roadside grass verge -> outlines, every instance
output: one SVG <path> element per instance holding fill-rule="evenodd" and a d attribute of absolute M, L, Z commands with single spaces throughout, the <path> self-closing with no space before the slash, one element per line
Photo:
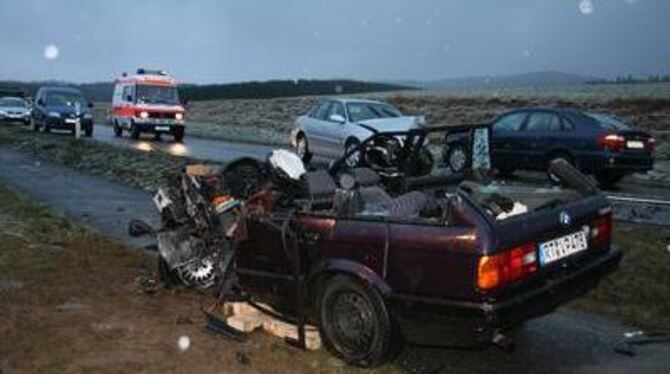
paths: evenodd
<path fill-rule="evenodd" d="M 620 245 L 625 254 L 619 270 L 602 281 L 598 287 L 572 304 L 577 307 L 620 318 L 625 322 L 646 328 L 670 330 L 670 252 L 668 248 L 670 244 L 670 232 L 663 228 L 636 225 L 632 224 L 615 223 L 613 238 L 614 242 Z"/>
<path fill-rule="evenodd" d="M 147 190 L 153 190 L 171 178 L 175 178 L 186 165 L 194 163 L 203 163 L 203 161 L 196 161 L 188 158 L 172 156 L 161 152 L 146 152 L 137 150 L 125 149 L 102 143 L 75 139 L 71 137 L 27 132 L 23 127 L 0 127 L 0 143 L 19 151 L 26 152 L 39 159 L 65 166 L 80 171 L 104 177 L 130 186 Z"/>

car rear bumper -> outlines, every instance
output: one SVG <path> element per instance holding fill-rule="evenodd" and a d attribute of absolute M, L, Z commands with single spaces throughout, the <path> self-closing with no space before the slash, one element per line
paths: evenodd
<path fill-rule="evenodd" d="M 422 339 L 443 330 L 442 337 L 457 337 L 459 343 L 467 341 L 479 343 L 489 343 L 494 333 L 512 328 L 527 320 L 547 314 L 562 305 L 594 288 L 603 277 L 613 272 L 617 269 L 622 258 L 622 251 L 614 245 L 609 252 L 601 256 L 584 266 L 560 277 L 548 280 L 542 285 L 501 301 L 476 303 L 408 295 L 391 295 L 391 308 L 398 318 L 403 331 L 409 340 L 420 341 L 426 344 L 437 344 L 432 339 L 427 342 Z"/>
<path fill-rule="evenodd" d="M 632 154 L 628 152 L 620 153 L 607 152 L 596 157 L 591 157 L 583 166 L 591 172 L 605 171 L 630 172 L 645 172 L 651 170 L 653 167 L 653 157 L 649 154 Z"/>

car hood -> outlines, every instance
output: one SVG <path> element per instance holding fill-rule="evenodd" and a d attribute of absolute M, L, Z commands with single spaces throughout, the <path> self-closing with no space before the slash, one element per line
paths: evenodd
<path fill-rule="evenodd" d="M 366 128 L 369 130 L 379 132 L 384 132 L 405 131 L 419 127 L 419 121 L 418 117 L 412 116 L 405 116 L 401 117 L 374 119 L 356 122 L 361 126 Z"/>
<path fill-rule="evenodd" d="M 20 107 L 0 107 L 0 112 L 17 112 L 24 113 L 28 112 L 28 108 Z"/>

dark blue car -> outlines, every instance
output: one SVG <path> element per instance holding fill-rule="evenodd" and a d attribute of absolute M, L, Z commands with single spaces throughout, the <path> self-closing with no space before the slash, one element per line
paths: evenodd
<path fill-rule="evenodd" d="M 71 131 L 74 135 L 76 122 L 80 120 L 81 130 L 87 137 L 92 136 L 93 130 L 93 122 L 92 103 L 88 102 L 80 90 L 76 88 L 56 86 L 51 87 L 42 87 L 38 90 L 32 110 L 33 131 L 38 131 L 42 129 L 46 132 L 53 130 L 66 130 Z"/>
<path fill-rule="evenodd" d="M 511 111 L 500 116 L 493 122 L 491 141 L 492 163 L 503 174 L 509 174 L 516 170 L 546 170 L 550 161 L 560 158 L 565 159 L 586 174 L 593 174 L 602 187 L 612 186 L 628 173 L 649 171 L 653 165 L 652 155 L 654 143 L 654 138 L 646 132 L 631 129 L 627 124 L 614 116 L 571 109 L 557 108 L 536 108 Z M 550 180 L 557 182 L 556 177 L 548 173 Z"/>

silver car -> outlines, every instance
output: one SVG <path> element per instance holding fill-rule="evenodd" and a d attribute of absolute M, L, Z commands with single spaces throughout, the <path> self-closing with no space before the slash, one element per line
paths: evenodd
<path fill-rule="evenodd" d="M 30 123 L 30 107 L 27 101 L 18 97 L 2 97 L 0 100 L 0 121 L 7 122 L 20 122 L 26 125 Z"/>
<path fill-rule="evenodd" d="M 382 102 L 369 100 L 345 98 L 334 98 L 321 101 L 306 115 L 302 116 L 297 119 L 295 128 L 291 131 L 291 141 L 294 147 L 305 163 L 309 162 L 313 156 L 320 156 L 328 158 L 338 158 L 344 155 L 346 151 L 356 146 L 375 133 L 389 131 L 405 131 L 424 125 L 425 119 L 420 116 L 404 116 L 397 108 Z M 354 163 L 358 161 L 355 156 L 346 161 Z"/>

